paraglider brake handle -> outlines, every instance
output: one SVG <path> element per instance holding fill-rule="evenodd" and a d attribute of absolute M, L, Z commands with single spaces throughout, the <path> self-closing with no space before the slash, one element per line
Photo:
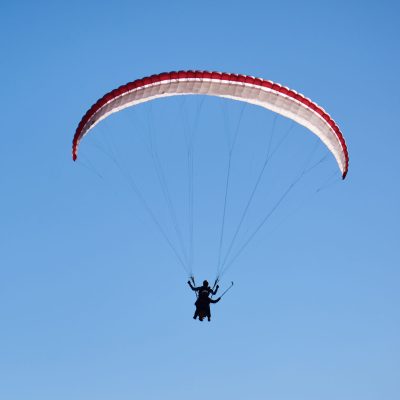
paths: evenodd
<path fill-rule="evenodd" d="M 221 298 L 233 287 L 234 283 L 235 282 L 231 281 L 231 285 L 221 294 L 220 298 Z"/>

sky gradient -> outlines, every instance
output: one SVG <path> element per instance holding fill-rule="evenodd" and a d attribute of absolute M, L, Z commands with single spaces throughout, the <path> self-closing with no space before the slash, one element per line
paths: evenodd
<path fill-rule="evenodd" d="M 400 103 L 399 6 L 395 1 L 360 2 L 230 1 L 181 2 L 91 1 L 14 1 L 0 4 L 0 30 L 2 93 L 0 180 L 0 398 L 9 400 L 198 399 L 208 396 L 221 399 L 328 400 L 397 400 L 400 390 L 399 250 L 400 246 L 399 131 L 396 120 Z M 224 277 L 223 288 L 233 280 L 236 287 L 213 308 L 213 322 L 201 324 L 192 320 L 194 298 L 186 284 L 187 276 L 107 154 L 117 149 L 161 218 L 167 218 L 165 203 L 157 191 L 146 139 L 153 131 L 181 223 L 187 214 L 176 185 L 184 180 L 178 156 L 186 117 L 190 128 L 202 133 L 198 146 L 195 183 L 196 227 L 195 273 L 198 280 L 214 278 L 223 192 L 226 138 L 235 131 L 242 108 L 227 102 L 192 100 L 161 101 L 106 121 L 82 142 L 82 160 L 72 163 L 71 140 L 81 116 L 100 96 L 122 84 L 155 73 L 182 69 L 203 69 L 248 74 L 279 82 L 313 99 L 333 116 L 346 138 L 350 156 L 349 177 L 314 193 L 335 169 L 334 159 L 327 159 L 313 181 L 288 200 L 277 220 L 258 235 Z M 273 116 L 246 107 L 238 138 L 239 156 L 235 158 L 229 222 L 238 218 L 238 211 L 262 161 L 265 139 L 263 126 L 273 126 Z M 284 143 L 275 162 L 287 165 L 298 146 L 304 146 L 304 157 L 313 152 L 315 139 L 296 126 L 292 144 Z M 254 219 L 263 209 L 261 200 L 255 204 Z M 285 120 L 277 120 L 282 133 L 286 130 Z"/>

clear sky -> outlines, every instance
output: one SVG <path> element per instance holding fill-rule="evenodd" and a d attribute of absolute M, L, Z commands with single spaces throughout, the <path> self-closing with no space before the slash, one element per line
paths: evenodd
<path fill-rule="evenodd" d="M 400 7 L 396 1 L 202 1 L 149 1 L 3 1 L 0 5 L 1 88 L 0 235 L 0 398 L 7 400 L 203 399 L 344 400 L 396 400 L 400 392 L 400 319 L 399 315 L 400 247 L 399 135 Z M 221 285 L 225 289 L 233 279 L 235 286 L 213 309 L 212 323 L 193 321 L 194 297 L 186 285 L 187 275 L 115 165 L 106 154 L 115 153 L 128 168 L 178 249 L 178 243 L 157 180 L 148 147 L 150 134 L 154 138 L 186 246 L 188 242 L 184 134 L 195 131 L 194 208 L 194 267 L 197 280 L 215 278 L 227 159 L 226 139 L 238 130 L 229 195 L 225 247 L 260 169 L 268 131 L 277 144 L 287 125 L 281 117 L 275 121 L 270 113 L 249 106 L 243 109 L 228 101 L 167 99 L 105 120 L 82 143 L 81 158 L 73 164 L 70 143 L 79 120 L 91 104 L 110 89 L 146 75 L 178 69 L 204 69 L 260 76 L 293 88 L 321 104 L 339 124 L 346 138 L 350 155 L 350 171 L 345 182 L 329 180 L 336 161 L 328 157 L 280 209 L 224 275 Z M 316 138 L 297 126 L 274 158 L 279 166 L 300 166 L 314 150 Z M 285 174 L 272 163 L 243 232 L 252 229 L 265 213 L 263 202 Z"/>

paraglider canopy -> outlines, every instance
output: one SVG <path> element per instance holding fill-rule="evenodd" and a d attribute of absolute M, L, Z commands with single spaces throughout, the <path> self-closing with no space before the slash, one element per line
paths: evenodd
<path fill-rule="evenodd" d="M 72 152 L 74 161 L 76 160 L 80 141 L 95 125 L 112 114 L 128 107 L 162 97 L 181 95 L 207 95 L 228 98 L 254 104 L 278 113 L 304 126 L 320 138 L 336 159 L 343 179 L 347 176 L 349 159 L 345 140 L 338 126 L 325 110 L 309 99 L 291 89 L 270 81 L 245 75 L 203 71 L 180 71 L 159 74 L 136 80 L 120 87 L 108 93 L 100 99 L 89 109 L 80 122 L 74 135 Z"/>

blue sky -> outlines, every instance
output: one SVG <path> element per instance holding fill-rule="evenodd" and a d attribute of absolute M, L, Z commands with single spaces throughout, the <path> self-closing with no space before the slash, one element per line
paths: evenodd
<path fill-rule="evenodd" d="M 386 399 L 397 399 L 400 391 L 399 250 L 400 196 L 398 176 L 400 170 L 398 125 L 399 89 L 399 6 L 395 1 L 371 2 L 255 1 L 181 2 L 87 1 L 83 2 L 15 1 L 0 4 L 0 30 L 2 93 L 0 180 L 0 399 L 50 399 L 199 399 L 205 396 L 235 399 Z M 238 127 L 239 106 L 207 99 L 199 114 L 195 112 L 202 100 L 167 100 L 110 118 L 82 142 L 82 157 L 74 164 L 71 159 L 71 142 L 77 123 L 90 105 L 106 92 L 126 82 L 154 73 L 182 69 L 205 69 L 255 75 L 287 85 L 321 104 L 337 121 L 346 138 L 350 155 L 349 178 L 315 192 L 335 169 L 334 159 L 328 159 L 280 209 L 276 219 L 257 236 L 226 274 L 222 283 L 226 288 L 232 279 L 236 286 L 214 309 L 211 324 L 192 321 L 193 297 L 186 284 L 187 276 L 113 163 L 104 155 L 116 148 L 172 237 L 165 201 L 160 197 L 146 142 L 153 130 L 147 120 L 153 120 L 156 142 L 182 227 L 186 216 L 185 206 L 179 203 L 181 177 L 179 137 L 186 122 L 202 137 L 196 142 L 195 237 L 195 272 L 198 280 L 214 278 L 226 159 L 226 137 Z M 233 170 L 237 174 L 230 193 L 227 235 L 232 229 L 262 159 L 262 146 L 274 120 L 271 115 L 249 107 L 244 111 Z M 314 149 L 315 139 L 298 126 L 279 152 L 278 165 L 299 166 Z M 264 212 L 262 200 L 272 186 L 265 184 L 246 229 Z M 285 121 L 278 118 L 274 140 L 285 131 Z M 270 165 L 275 188 L 283 175 Z"/>

